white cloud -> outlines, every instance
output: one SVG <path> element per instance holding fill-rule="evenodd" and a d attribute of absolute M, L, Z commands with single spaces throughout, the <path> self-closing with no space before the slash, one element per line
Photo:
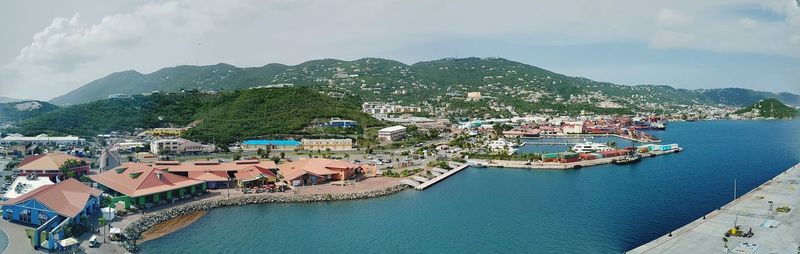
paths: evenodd
<path fill-rule="evenodd" d="M 675 26 L 687 25 L 691 23 L 695 19 L 688 15 L 680 13 L 668 8 L 663 8 L 665 9 L 661 9 L 656 17 L 656 23 L 657 25 L 666 27 Z"/>
<path fill-rule="evenodd" d="M 742 27 L 750 29 L 755 28 L 758 24 L 759 23 L 755 20 L 750 18 L 740 18 L 739 21 L 739 23 Z"/>
<path fill-rule="evenodd" d="M 258 66 L 271 62 L 294 64 L 307 60 L 327 57 L 351 59 L 370 56 L 394 57 L 404 61 L 428 60 L 435 57 L 477 55 L 498 42 L 530 46 L 563 46 L 629 43 L 648 45 L 654 49 L 681 48 L 720 52 L 780 55 L 799 59 L 800 13 L 796 0 L 691 0 L 657 1 L 625 0 L 593 1 L 499 0 L 495 2 L 476 0 L 414 0 L 392 1 L 356 0 L 203 0 L 199 1 L 176 0 L 172 2 L 154 3 L 97 14 L 93 19 L 88 10 L 65 12 L 77 14 L 55 19 L 48 25 L 36 25 L 26 37 L 34 36 L 27 45 L 0 45 L 17 54 L 15 58 L 0 59 L 1 95 L 7 91 L 23 93 L 47 92 L 38 98 L 53 97 L 112 72 L 130 69 L 146 72 L 181 64 L 209 64 L 224 62 L 240 66 Z M 442 51 L 433 56 L 418 52 L 405 52 L 409 48 L 424 48 L 449 43 L 473 46 L 477 51 Z M 779 19 L 765 20 L 754 17 L 742 18 L 742 14 L 733 10 L 753 8 L 772 13 Z M 15 22 L 7 19 L 0 15 L 0 22 Z"/>
<path fill-rule="evenodd" d="M 86 24 L 78 13 L 68 19 L 60 17 L 54 19 L 50 25 L 34 35 L 31 44 L 23 48 L 11 66 L 29 65 L 47 67 L 57 71 L 73 71 L 80 65 L 114 54 L 118 50 L 123 50 L 136 47 L 147 37 L 162 33 L 168 33 L 179 36 L 203 31 L 204 27 L 196 25 L 203 24 L 203 17 L 188 6 L 177 2 L 168 2 L 160 4 L 146 4 L 131 13 L 106 16 L 96 24 Z"/>
<path fill-rule="evenodd" d="M 800 44 L 800 34 L 794 34 L 790 36 L 789 41 L 794 44 Z M 799 1 L 800 1 L 800 0 L 797 0 Z"/>

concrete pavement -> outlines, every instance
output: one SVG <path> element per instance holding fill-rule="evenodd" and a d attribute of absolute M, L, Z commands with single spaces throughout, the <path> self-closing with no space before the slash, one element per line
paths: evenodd
<path fill-rule="evenodd" d="M 672 232 L 672 236 L 663 236 L 626 253 L 736 253 L 745 254 L 788 253 L 795 254 L 800 253 L 800 163 L 736 200 L 726 205 L 722 209 L 714 211 L 708 214 L 705 219 L 700 218 Z M 727 245 L 723 241 L 724 233 L 732 228 L 738 214 L 738 223 L 743 231 L 747 232 L 751 227 L 754 234 L 751 238 L 741 237 L 727 237 Z M 787 205 L 791 208 L 791 212 L 777 212 L 776 208 Z M 771 211 L 769 201 L 773 201 Z"/>

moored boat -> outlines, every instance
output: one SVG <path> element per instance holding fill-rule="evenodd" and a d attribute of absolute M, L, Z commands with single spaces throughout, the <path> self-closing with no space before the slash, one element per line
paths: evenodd
<path fill-rule="evenodd" d="M 636 154 L 637 155 L 629 155 L 624 157 L 620 159 L 613 160 L 612 163 L 618 165 L 623 165 L 635 163 L 639 162 L 642 159 L 640 155 Z"/>

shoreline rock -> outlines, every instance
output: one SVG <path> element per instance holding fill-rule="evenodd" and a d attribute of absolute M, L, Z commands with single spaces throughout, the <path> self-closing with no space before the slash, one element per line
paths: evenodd
<path fill-rule="evenodd" d="M 393 194 L 410 187 L 404 184 L 399 184 L 387 188 L 365 192 L 349 193 L 321 194 L 279 195 L 251 195 L 220 199 L 200 201 L 181 205 L 165 209 L 157 212 L 149 213 L 130 223 L 126 226 L 122 233 L 125 238 L 121 245 L 127 250 L 134 253 L 138 250 L 138 246 L 136 242 L 143 232 L 158 224 L 180 216 L 196 212 L 202 210 L 209 211 L 215 208 L 231 206 L 238 206 L 254 204 L 281 203 L 302 203 L 366 199 L 385 196 Z"/>

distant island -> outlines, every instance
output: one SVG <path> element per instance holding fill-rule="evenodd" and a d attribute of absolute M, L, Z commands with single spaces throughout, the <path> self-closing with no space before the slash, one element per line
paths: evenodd
<path fill-rule="evenodd" d="M 754 118 L 763 118 L 786 119 L 792 119 L 800 116 L 800 112 L 796 109 L 788 106 L 776 99 L 770 98 L 758 102 L 754 104 L 734 112 L 733 114 L 738 116 L 738 117 L 751 119 Z"/>

